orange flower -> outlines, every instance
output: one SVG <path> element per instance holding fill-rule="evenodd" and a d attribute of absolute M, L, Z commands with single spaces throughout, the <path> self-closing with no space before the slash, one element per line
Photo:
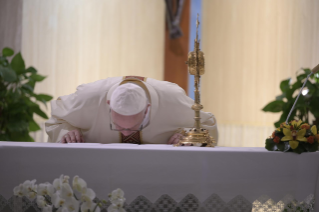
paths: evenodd
<path fill-rule="evenodd" d="M 310 129 L 310 125 L 306 124 L 302 124 L 304 125 L 301 125 L 301 129 L 306 129 L 306 130 Z"/>
<path fill-rule="evenodd" d="M 274 138 L 275 136 L 275 131 L 273 132 L 271 137 Z"/>
<path fill-rule="evenodd" d="M 315 143 L 314 142 L 314 136 L 310 136 L 307 138 L 307 142 L 311 144 Z"/>
<path fill-rule="evenodd" d="M 274 142 L 278 144 L 280 142 L 280 138 L 277 136 L 275 136 L 273 140 Z"/>

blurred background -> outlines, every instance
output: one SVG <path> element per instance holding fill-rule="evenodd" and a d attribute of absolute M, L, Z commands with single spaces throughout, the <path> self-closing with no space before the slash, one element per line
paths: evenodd
<path fill-rule="evenodd" d="M 206 72 L 201 79 L 201 99 L 205 111 L 214 113 L 218 121 L 220 138 L 219 146 L 230 146 L 263 147 L 265 140 L 274 130 L 274 122 L 278 121 L 280 113 L 264 113 L 262 108 L 281 94 L 279 85 L 282 80 L 291 77 L 293 81 L 297 71 L 303 68 L 312 68 L 319 63 L 319 0 L 175 0 L 31 0 L 0 0 L 0 48 L 10 47 L 16 52 L 21 52 L 27 66 L 34 66 L 41 75 L 48 76 L 45 80 L 36 85 L 35 92 L 51 94 L 55 99 L 59 96 L 73 93 L 78 85 L 109 77 L 131 75 L 143 76 L 178 83 L 193 99 L 193 77 L 188 75 L 186 63 L 188 52 L 193 50 L 193 43 L 196 33 L 196 14 L 199 12 L 201 47 L 206 59 Z M 44 129 L 31 134 L 37 142 L 45 142 L 47 138 Z M 35 116 L 36 121 L 43 127 L 44 119 Z M 50 116 L 50 109 L 42 108 Z"/>

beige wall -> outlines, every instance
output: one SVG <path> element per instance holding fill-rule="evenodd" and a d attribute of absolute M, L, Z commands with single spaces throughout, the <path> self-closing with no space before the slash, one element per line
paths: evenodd
<path fill-rule="evenodd" d="M 203 77 L 202 84 L 202 98 L 205 110 L 211 111 L 215 114 L 220 125 L 220 144 L 230 146 L 264 146 L 264 139 L 271 134 L 273 123 L 279 119 L 279 114 L 265 113 L 261 110 L 266 104 L 275 99 L 275 96 L 280 94 L 279 84 L 281 80 L 290 77 L 294 77 L 297 70 L 302 67 L 313 67 L 319 63 L 319 0 L 207 0 L 203 0 L 202 29 L 202 48 L 206 57 L 206 73 Z"/>
<path fill-rule="evenodd" d="M 22 50 L 27 65 L 31 65 L 37 68 L 41 74 L 49 77 L 36 87 L 36 91 L 52 94 L 56 98 L 61 95 L 73 93 L 78 85 L 114 76 L 137 75 L 155 78 L 161 80 L 163 76 L 165 11 L 164 1 L 126 0 L 67 0 L 23 0 L 23 25 Z"/>
<path fill-rule="evenodd" d="M 21 41 L 22 33 L 21 35 L 22 27 L 22 0 L 0 0 L 0 50 L 1 52 L 4 47 L 8 47 L 13 49 L 16 53 L 20 51 L 21 49 Z"/>

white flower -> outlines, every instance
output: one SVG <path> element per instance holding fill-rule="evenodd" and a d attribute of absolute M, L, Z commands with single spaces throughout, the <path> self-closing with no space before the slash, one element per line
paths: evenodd
<path fill-rule="evenodd" d="M 107 210 L 107 212 L 126 212 L 125 209 L 121 208 L 123 207 L 118 207 L 112 204 L 112 205 L 109 206 Z"/>
<path fill-rule="evenodd" d="M 39 196 L 38 194 L 37 199 L 37 206 L 40 208 L 44 208 L 46 205 L 46 201 L 44 197 L 43 196 Z"/>
<path fill-rule="evenodd" d="M 13 190 L 14 195 L 17 196 L 22 197 L 26 195 L 26 191 L 23 185 L 23 184 L 18 185 L 20 186 L 16 186 Z"/>
<path fill-rule="evenodd" d="M 36 198 L 37 185 L 35 184 L 36 180 L 35 179 L 31 181 L 28 180 L 23 183 L 23 186 L 25 190 L 25 195 L 28 199 L 33 200 L 35 198 Z"/>
<path fill-rule="evenodd" d="M 67 183 L 69 183 L 69 176 L 67 176 L 61 175 L 60 178 L 58 178 L 53 181 L 53 185 L 56 190 L 58 191 L 62 188 L 62 184 L 65 183 L 69 184 Z"/>
<path fill-rule="evenodd" d="M 82 202 L 81 208 L 81 212 L 93 212 L 95 208 L 95 212 L 100 212 L 100 208 L 98 207 L 96 203 L 90 202 L 84 202 L 83 204 Z"/>
<path fill-rule="evenodd" d="M 87 188 L 87 184 L 83 179 L 78 176 L 74 176 L 72 186 L 73 184 L 73 189 L 81 193 L 82 193 L 83 190 Z"/>
<path fill-rule="evenodd" d="M 60 208 L 55 212 L 69 212 L 69 211 L 66 207 L 62 207 Z"/>
<path fill-rule="evenodd" d="M 52 207 L 50 204 L 49 206 L 45 206 L 42 210 L 42 212 L 52 212 Z"/>
<path fill-rule="evenodd" d="M 110 200 L 112 201 L 114 199 L 119 199 L 124 198 L 124 192 L 120 189 L 119 188 L 113 191 L 112 192 L 110 195 Z"/>
<path fill-rule="evenodd" d="M 64 207 L 68 209 L 69 212 L 78 212 L 79 210 L 80 202 L 78 201 L 73 197 L 71 198 L 67 198 L 65 204 L 65 206 Z"/>
<path fill-rule="evenodd" d="M 61 198 L 63 198 L 64 199 L 73 197 L 73 191 L 71 187 L 68 183 L 63 183 L 61 188 L 60 193 Z"/>
<path fill-rule="evenodd" d="M 117 198 L 119 199 L 115 199 L 111 201 L 112 205 L 114 205 L 120 208 L 121 207 L 123 207 L 124 203 L 126 200 L 125 198 Z"/>
<path fill-rule="evenodd" d="M 86 188 L 82 190 L 81 196 L 81 200 L 85 202 L 92 201 L 95 197 L 96 196 L 94 191 L 93 190 L 89 188 Z"/>
<path fill-rule="evenodd" d="M 111 203 L 113 204 L 111 205 L 117 206 L 119 208 L 123 207 L 124 203 L 127 200 L 124 197 L 124 192 L 120 189 L 119 188 L 115 190 L 109 195 Z"/>
<path fill-rule="evenodd" d="M 13 189 L 14 195 L 22 197 L 25 196 L 31 200 L 33 200 L 36 196 L 37 185 L 35 184 L 36 180 L 31 180 L 33 181 L 28 180 Z"/>
<path fill-rule="evenodd" d="M 38 195 L 45 195 L 52 196 L 54 192 L 54 186 L 51 184 L 47 182 L 45 183 L 43 183 L 38 185 L 38 189 L 37 191 Z"/>
<path fill-rule="evenodd" d="M 62 207 L 64 206 L 66 201 L 65 199 L 60 197 L 60 193 L 58 192 L 56 192 L 56 193 L 52 195 L 51 201 L 53 205 L 57 208 Z"/>
<path fill-rule="evenodd" d="M 75 176 L 73 179 L 73 189 L 79 193 L 80 194 L 80 198 L 79 199 L 84 202 L 88 202 L 94 199 L 96 195 L 95 196 L 95 192 L 92 189 L 88 188 L 87 189 L 87 184 L 83 179 L 78 176 Z"/>

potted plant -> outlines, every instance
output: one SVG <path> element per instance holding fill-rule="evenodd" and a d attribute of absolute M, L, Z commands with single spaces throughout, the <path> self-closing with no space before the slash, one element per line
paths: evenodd
<path fill-rule="evenodd" d="M 36 69 L 32 67 L 26 68 L 24 61 L 20 53 L 14 55 L 14 51 L 9 48 L 4 48 L 0 56 L 0 141 L 34 141 L 29 132 L 40 130 L 40 126 L 34 121 L 33 115 L 36 114 L 45 119 L 49 117 L 40 109 L 39 104 L 41 101 L 46 107 L 46 103 L 52 99 L 52 96 L 45 94 L 38 94 L 34 93 L 34 89 L 37 82 L 42 82 L 46 77 L 38 74 Z M 8 57 L 14 56 L 15 57 L 9 62 Z"/>
<path fill-rule="evenodd" d="M 315 73 L 317 74 L 312 75 L 308 81 L 298 100 L 294 109 L 290 117 L 289 121 L 296 119 L 301 120 L 307 123 L 317 125 L 319 124 L 319 73 Z M 302 69 L 296 73 L 297 77 L 297 81 L 291 85 L 291 78 L 284 80 L 280 83 L 280 87 L 282 94 L 278 95 L 275 100 L 267 104 L 262 110 L 266 112 L 271 112 L 275 113 L 282 112 L 280 119 L 276 122 L 274 124 L 276 128 L 280 127 L 280 124 L 286 121 L 286 119 L 295 101 L 297 95 L 301 88 L 304 81 L 307 77 L 307 75 L 311 73 L 311 69 Z M 313 114 L 315 119 L 314 120 L 310 120 L 309 112 Z"/>

